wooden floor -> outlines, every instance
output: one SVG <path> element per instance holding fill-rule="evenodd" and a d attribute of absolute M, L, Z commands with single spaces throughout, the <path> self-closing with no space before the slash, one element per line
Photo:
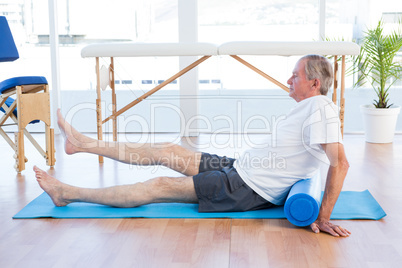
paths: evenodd
<path fill-rule="evenodd" d="M 351 167 L 343 190 L 369 190 L 382 206 L 388 215 L 380 221 L 352 220 L 335 222 L 353 232 L 349 238 L 335 238 L 325 234 L 314 234 L 307 228 L 297 228 L 285 220 L 203 219 L 49 219 L 15 220 L 11 217 L 42 192 L 35 181 L 32 166 L 36 165 L 47 170 L 62 181 L 79 186 L 96 187 L 130 183 L 141 181 L 160 175 L 179 175 L 161 167 L 138 168 L 107 160 L 100 166 L 95 156 L 84 154 L 68 156 L 63 153 L 63 143 L 60 136 L 56 136 L 56 167 L 49 169 L 40 155 L 27 144 L 27 169 L 18 176 L 14 170 L 13 152 L 4 141 L 0 141 L 0 267 L 189 267 L 381 267 L 400 267 L 402 262 L 402 135 L 397 135 L 393 144 L 366 144 L 362 135 L 345 135 L 345 146 Z M 196 149 L 232 156 L 235 152 L 234 146 L 244 150 L 249 145 L 240 137 L 202 135 L 191 140 L 177 141 Z M 175 136 L 169 135 L 144 136 L 124 135 L 126 139 L 133 142 L 140 140 L 152 142 L 174 140 Z M 43 134 L 33 135 L 43 142 Z M 211 148 L 211 137 L 216 146 Z M 262 135 L 256 135 L 251 138 L 259 139 Z"/>

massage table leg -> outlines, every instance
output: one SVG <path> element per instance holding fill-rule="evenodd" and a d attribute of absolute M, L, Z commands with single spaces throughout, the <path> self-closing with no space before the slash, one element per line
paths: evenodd
<path fill-rule="evenodd" d="M 332 100 L 336 105 L 337 101 L 337 95 L 338 81 L 337 77 L 338 73 L 338 61 L 337 63 L 338 57 L 336 56 L 334 56 L 334 76 L 333 89 Z"/>
<path fill-rule="evenodd" d="M 341 123 L 341 132 L 343 136 L 344 124 L 345 101 L 344 95 L 345 89 L 345 57 L 343 54 L 342 58 L 341 81 L 341 92 L 340 105 L 339 103 L 340 109 L 340 115 L 339 115 Z M 289 92 L 289 88 L 284 85 L 275 79 L 270 76 L 249 63 L 236 55 L 229 55 L 233 58 L 262 76 L 278 86 L 287 92 Z M 334 65 L 334 89 L 332 99 L 335 104 L 337 103 L 337 75 L 338 69 L 337 56 L 335 56 Z"/>
<path fill-rule="evenodd" d="M 96 66 L 97 86 L 97 94 L 96 105 L 97 125 L 97 136 L 98 140 L 103 140 L 102 120 L 102 114 L 101 97 L 100 78 L 100 71 L 99 73 L 100 68 L 99 61 L 99 57 L 96 57 Z M 103 163 L 104 161 L 103 156 L 98 156 L 99 163 Z"/>
<path fill-rule="evenodd" d="M 116 94 L 115 90 L 115 86 L 114 67 L 114 59 L 112 56 L 110 59 L 111 62 L 109 67 L 110 77 L 110 86 L 112 90 L 112 114 L 115 114 L 117 110 Z M 117 117 L 114 117 L 112 121 L 113 127 L 113 141 L 117 141 Z"/>
<path fill-rule="evenodd" d="M 110 85 L 112 89 L 112 102 L 113 108 L 112 115 L 103 120 L 102 119 L 101 95 L 100 78 L 100 70 L 99 57 L 96 57 L 96 65 L 97 87 L 96 111 L 97 115 L 97 130 L 98 140 L 103 140 L 103 132 L 102 125 L 108 121 L 112 119 L 113 121 L 113 140 L 116 141 L 117 139 L 117 117 L 148 97 L 155 93 L 164 87 L 183 75 L 189 71 L 193 69 L 206 60 L 212 56 L 207 55 L 202 57 L 188 66 L 181 70 L 177 73 L 138 98 L 117 111 L 116 104 L 116 95 L 114 85 L 114 62 L 112 57 L 111 59 L 111 63 L 109 67 L 110 77 Z M 99 155 L 99 163 L 103 163 L 103 157 Z"/>
<path fill-rule="evenodd" d="M 345 90 L 345 55 L 343 55 L 342 58 L 342 62 L 341 81 L 341 88 L 340 107 L 340 114 L 341 128 L 341 132 L 343 136 L 344 128 L 344 122 L 345 104 L 345 96 L 344 98 Z"/>

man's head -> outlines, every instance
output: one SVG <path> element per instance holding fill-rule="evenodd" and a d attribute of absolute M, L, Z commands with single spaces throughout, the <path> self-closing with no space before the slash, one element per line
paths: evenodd
<path fill-rule="evenodd" d="M 303 57 L 297 62 L 292 74 L 292 77 L 286 82 L 289 84 L 290 88 L 289 96 L 293 98 L 298 102 L 307 98 L 318 95 L 326 95 L 333 82 L 333 72 L 331 63 L 324 57 L 317 55 L 308 55 Z"/>

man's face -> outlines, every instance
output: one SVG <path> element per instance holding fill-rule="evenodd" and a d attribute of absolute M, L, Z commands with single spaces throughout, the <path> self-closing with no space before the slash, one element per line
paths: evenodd
<path fill-rule="evenodd" d="M 305 60 L 299 60 L 296 64 L 291 76 L 286 83 L 290 86 L 289 96 L 299 102 L 305 99 L 319 94 L 319 87 L 318 88 L 319 80 L 317 79 L 307 80 L 305 70 Z"/>

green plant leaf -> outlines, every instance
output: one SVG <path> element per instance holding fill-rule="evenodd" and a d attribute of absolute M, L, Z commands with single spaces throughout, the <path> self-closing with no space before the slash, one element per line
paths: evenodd
<path fill-rule="evenodd" d="M 399 63 L 394 62 L 394 58 L 397 53 L 402 47 L 401 22 L 399 19 L 398 29 L 387 35 L 383 35 L 384 29 L 384 25 L 382 20 L 380 20 L 374 29 L 368 29 L 365 36 L 362 41 L 360 53 L 355 59 L 353 73 L 359 73 L 360 75 L 354 87 L 363 85 L 368 81 L 376 93 L 378 99 L 374 101 L 374 105 L 378 108 L 389 108 L 392 104 L 388 106 L 389 96 L 388 90 L 397 80 L 402 78 L 402 67 Z"/>

